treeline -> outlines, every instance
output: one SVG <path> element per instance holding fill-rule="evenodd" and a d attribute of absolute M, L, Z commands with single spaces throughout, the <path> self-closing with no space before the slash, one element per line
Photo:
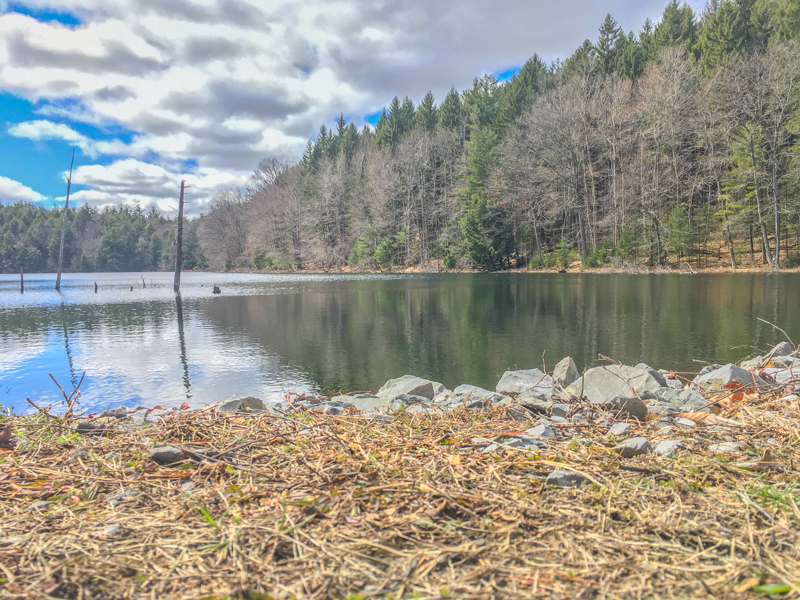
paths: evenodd
<path fill-rule="evenodd" d="M 77 209 L 68 209 L 64 251 L 64 270 L 73 272 L 112 271 L 148 271 L 174 268 L 175 254 L 176 220 L 163 217 L 155 208 L 146 214 L 140 207 L 125 206 L 104 208 L 101 212 L 87 204 Z M 29 272 L 54 272 L 57 268 L 64 209 L 48 209 L 28 203 L 0 204 L 0 271 L 4 273 Z M 196 231 L 196 224 L 187 223 L 184 237 L 183 264 L 184 269 L 204 269 L 207 265 Z"/>
<path fill-rule="evenodd" d="M 548 65 L 535 55 L 509 81 L 501 83 L 487 74 L 462 93 L 452 89 L 438 105 L 430 92 L 418 103 L 396 97 L 380 116 L 376 129 L 358 129 L 342 117 L 333 129 L 322 127 L 297 164 L 273 158 L 263 160 L 245 187 L 219 194 L 200 223 L 201 242 L 214 268 L 245 266 L 285 268 L 431 264 L 497 269 L 511 266 L 567 264 L 575 251 L 585 266 L 614 261 L 699 261 L 723 251 L 733 266 L 746 259 L 778 265 L 797 262 L 797 239 L 800 233 L 798 124 L 800 120 L 800 0 L 711 0 L 701 15 L 673 0 L 657 25 L 647 21 L 639 34 L 623 32 L 609 14 L 594 41 L 587 40 L 567 60 Z"/>

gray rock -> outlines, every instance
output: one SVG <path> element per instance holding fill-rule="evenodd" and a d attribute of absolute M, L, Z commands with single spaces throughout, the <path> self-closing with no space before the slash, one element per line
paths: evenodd
<path fill-rule="evenodd" d="M 154 423 L 175 413 L 174 409 L 154 409 L 149 411 L 146 417 L 146 421 L 149 423 Z"/>
<path fill-rule="evenodd" d="M 240 398 L 232 398 L 225 401 L 219 403 L 215 406 L 219 412 L 234 412 L 238 411 L 242 404 Z"/>
<path fill-rule="evenodd" d="M 548 425 L 543 423 L 536 426 L 527 430 L 526 429 L 526 434 L 533 436 L 541 437 L 546 438 L 554 438 L 557 436 L 556 432 L 552 427 Z"/>
<path fill-rule="evenodd" d="M 268 410 L 265 404 L 261 399 L 251 396 L 247 396 L 240 399 L 240 409 L 254 412 L 258 411 L 259 412 Z"/>
<path fill-rule="evenodd" d="M 766 386 L 766 382 L 749 371 L 730 363 L 723 366 L 699 375 L 693 380 L 692 387 L 700 390 L 704 392 L 715 391 L 721 391 L 732 384 L 736 387 L 740 387 L 753 388 L 759 386 Z"/>
<path fill-rule="evenodd" d="M 75 431 L 82 435 L 87 435 L 97 433 L 99 433 L 107 428 L 95 421 L 80 421 L 76 427 Z"/>
<path fill-rule="evenodd" d="M 610 401 L 609 404 L 615 413 L 619 413 L 620 412 L 625 413 L 641 421 L 644 421 L 648 413 L 648 408 L 639 398 L 633 397 L 627 397 L 617 396 Z"/>
<path fill-rule="evenodd" d="M 122 530 L 121 526 L 116 524 L 112 524 L 105 528 L 102 533 L 106 536 L 115 536 L 119 534 Z"/>
<path fill-rule="evenodd" d="M 427 405 L 431 402 L 428 398 L 421 396 L 408 394 L 404 394 L 395 398 L 391 401 L 390 408 L 392 410 L 399 410 L 419 404 L 423 404 Z"/>
<path fill-rule="evenodd" d="M 709 450 L 716 454 L 723 454 L 728 453 L 743 454 L 745 450 L 745 442 L 724 442 L 710 445 Z"/>
<path fill-rule="evenodd" d="M 492 402 L 487 399 L 468 399 L 470 400 L 465 400 L 459 403 L 458 406 L 462 406 L 470 410 L 476 410 L 476 411 L 489 409 L 493 406 Z"/>
<path fill-rule="evenodd" d="M 632 429 L 630 424 L 626 423 L 617 423 L 609 429 L 608 434 L 613 435 L 616 437 L 622 437 L 627 435 L 631 433 Z"/>
<path fill-rule="evenodd" d="M 580 374 L 574 361 L 571 357 L 566 357 L 555 366 L 552 377 L 553 385 L 561 389 L 565 389 L 580 377 Z"/>
<path fill-rule="evenodd" d="M 676 451 L 684 447 L 682 442 L 678 440 L 664 440 L 659 443 L 654 450 L 655 454 L 662 456 L 668 457 L 672 457 Z"/>
<path fill-rule="evenodd" d="M 123 406 L 103 411 L 99 416 L 99 418 L 110 417 L 121 419 L 125 419 L 128 415 L 128 408 Z"/>
<path fill-rule="evenodd" d="M 772 354 L 773 358 L 775 357 L 786 357 L 790 356 L 794 353 L 794 349 L 792 345 L 788 342 L 784 341 L 776 345 L 768 355 Z"/>
<path fill-rule="evenodd" d="M 579 423 L 587 421 L 586 417 L 580 413 L 576 413 L 569 419 L 574 423 Z"/>
<path fill-rule="evenodd" d="M 570 404 L 560 403 L 558 404 L 553 404 L 551 408 L 551 415 L 555 417 L 566 418 L 569 412 L 572 407 Z"/>
<path fill-rule="evenodd" d="M 682 381 L 676 377 L 670 377 L 670 371 L 664 370 L 657 371 L 663 376 L 665 380 L 668 387 L 674 389 L 683 389 L 684 385 Z"/>
<path fill-rule="evenodd" d="M 710 412 L 707 400 L 700 394 L 694 391 L 686 389 L 679 390 L 670 388 L 662 388 L 656 392 L 656 399 L 664 403 L 676 406 L 679 410 L 676 412 Z"/>
<path fill-rule="evenodd" d="M 751 359 L 743 360 L 740 364 L 741 367 L 747 370 L 751 369 L 755 369 L 759 368 L 763 366 L 765 362 L 765 357 L 761 356 L 756 357 Z"/>
<path fill-rule="evenodd" d="M 682 412 L 686 412 L 682 408 L 668 402 L 648 401 L 647 406 L 649 414 L 653 414 L 659 416 L 670 416 Z"/>
<path fill-rule="evenodd" d="M 697 424 L 692 420 L 681 417 L 674 417 L 673 420 L 675 424 L 684 428 L 692 429 L 697 427 Z"/>
<path fill-rule="evenodd" d="M 180 489 L 180 491 L 185 492 L 191 491 L 196 485 L 197 484 L 193 481 L 189 480 L 181 484 Z"/>
<path fill-rule="evenodd" d="M 621 365 L 610 365 L 590 369 L 580 378 L 573 383 L 563 392 L 566 397 L 580 397 L 582 392 L 589 402 L 597 404 L 605 404 L 617 397 L 628 397 L 637 396 L 643 399 L 655 398 L 656 391 L 662 387 L 659 382 L 647 370 Z"/>
<path fill-rule="evenodd" d="M 553 392 L 553 381 L 550 376 L 537 369 L 527 369 L 529 370 L 506 371 L 496 386 L 496 391 L 501 394 L 508 395 L 514 394 L 519 395 L 526 394 L 530 396 L 536 396 L 548 400 Z"/>
<path fill-rule="evenodd" d="M 520 405 L 512 405 L 507 408 L 506 413 L 506 417 L 511 419 L 515 421 L 523 422 L 527 422 L 533 420 L 533 413 L 525 407 Z"/>
<path fill-rule="evenodd" d="M 453 391 L 445 389 L 433 398 L 433 402 L 446 402 L 450 400 L 456 396 Z"/>
<path fill-rule="evenodd" d="M 634 437 L 623 442 L 614 447 L 614 451 L 621 455 L 624 458 L 629 458 L 644 454 L 651 451 L 651 447 L 647 439 L 643 437 Z"/>
<path fill-rule="evenodd" d="M 367 411 L 380 410 L 389 410 L 393 398 L 383 398 L 370 394 L 357 394 L 353 395 L 345 395 L 335 396 L 332 401 L 352 406 L 359 410 Z"/>
<path fill-rule="evenodd" d="M 165 465 L 175 463 L 180 461 L 183 455 L 182 449 L 171 446 L 160 446 L 152 449 L 149 454 L 151 460 L 161 465 Z"/>
<path fill-rule="evenodd" d="M 325 414 L 335 415 L 334 416 L 342 414 L 344 412 L 343 408 L 336 404 L 326 404 L 322 406 L 315 409 L 318 411 Z"/>
<path fill-rule="evenodd" d="M 773 358 L 771 362 L 773 367 L 784 368 L 800 368 L 800 359 L 795 356 L 779 356 Z"/>
<path fill-rule="evenodd" d="M 646 371 L 658 382 L 661 387 L 668 387 L 668 384 L 666 378 L 660 371 L 654 369 L 648 365 L 644 363 L 639 363 L 633 368 L 638 368 Z"/>
<path fill-rule="evenodd" d="M 46 501 L 42 500 L 38 500 L 29 505 L 26 510 L 42 510 L 46 509 L 50 504 Z"/>
<path fill-rule="evenodd" d="M 587 479 L 582 475 L 573 471 L 563 470 L 557 470 L 550 473 L 545 480 L 546 485 L 551 485 L 559 487 L 577 487 Z"/>
<path fill-rule="evenodd" d="M 392 399 L 405 394 L 421 396 L 431 400 L 446 389 L 441 383 L 435 382 L 411 375 L 405 375 L 402 377 L 390 380 L 380 388 L 377 394 L 378 397 L 384 399 Z"/>
<path fill-rule="evenodd" d="M 474 400 L 487 400 L 492 404 L 496 404 L 502 401 L 507 396 L 478 387 L 466 384 L 462 384 L 454 389 L 453 392 L 456 397 L 461 397 L 465 399 L 468 397 Z"/>
<path fill-rule="evenodd" d="M 795 390 L 800 390 L 800 384 L 797 379 L 800 379 L 800 360 L 791 368 L 782 368 L 774 367 L 766 368 L 761 371 L 765 376 L 767 376 L 778 385 L 788 385 L 794 382 Z"/>
<path fill-rule="evenodd" d="M 424 404 L 418 403 L 410 406 L 405 411 L 412 414 L 420 414 L 424 415 L 431 414 L 440 414 L 443 410 L 434 406 L 430 404 Z"/>
<path fill-rule="evenodd" d="M 503 440 L 504 439 L 499 440 L 502 445 L 512 448 L 525 449 L 537 449 L 546 447 L 547 443 L 536 437 L 528 435 L 521 435 Z M 492 444 L 496 449 L 503 447 L 496 444 Z"/>
<path fill-rule="evenodd" d="M 551 409 L 554 404 L 539 397 L 526 394 L 522 394 L 515 399 L 519 404 L 532 412 L 540 414 L 547 414 Z"/>
<path fill-rule="evenodd" d="M 569 421 L 564 417 L 556 415 L 554 415 L 550 417 L 550 421 L 554 423 L 566 423 Z"/>

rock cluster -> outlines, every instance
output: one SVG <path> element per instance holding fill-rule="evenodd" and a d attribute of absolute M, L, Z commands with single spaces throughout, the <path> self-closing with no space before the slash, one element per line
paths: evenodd
<path fill-rule="evenodd" d="M 630 366 L 616 364 L 591 368 L 581 376 L 570 356 L 559 362 L 551 375 L 536 369 L 505 371 L 493 391 L 465 383 L 450 391 L 441 383 L 410 375 L 390 380 L 374 394 L 360 393 L 338 395 L 331 398 L 313 395 L 288 395 L 282 403 L 268 404 L 255 397 L 235 397 L 202 409 L 228 413 L 267 413 L 286 416 L 300 411 L 309 410 L 333 415 L 361 413 L 380 420 L 393 419 L 399 414 L 440 414 L 460 409 L 477 411 L 505 406 L 507 418 L 528 424 L 523 432 L 473 439 L 473 445 L 485 452 L 512 450 L 535 450 L 560 442 L 588 443 L 581 435 L 581 428 L 601 429 L 614 452 L 625 460 L 651 452 L 660 457 L 671 458 L 686 448 L 686 436 L 707 441 L 708 452 L 738 454 L 746 451 L 745 444 L 727 435 L 723 426 L 705 426 L 701 434 L 693 434 L 703 415 L 712 416 L 713 398 L 728 393 L 753 391 L 762 393 L 788 386 L 800 391 L 800 364 L 794 365 L 796 354 L 788 344 L 780 344 L 765 356 L 742 364 L 709 365 L 685 385 L 668 371 L 659 371 L 645 364 Z M 82 434 L 101 434 L 113 429 L 127 431 L 139 426 L 153 423 L 175 413 L 178 409 L 116 407 L 103 412 L 96 418 L 79 422 L 76 431 Z M 178 447 L 162 446 L 150 450 L 150 459 L 160 465 L 202 458 Z M 571 471 L 554 471 L 547 479 L 547 484 L 565 487 L 579 485 L 585 478 Z M 799 396 L 791 394 L 787 398 L 796 400 Z"/>

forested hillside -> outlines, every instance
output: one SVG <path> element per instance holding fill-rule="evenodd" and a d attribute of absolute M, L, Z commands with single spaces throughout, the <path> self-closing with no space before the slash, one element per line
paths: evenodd
<path fill-rule="evenodd" d="M 342 117 L 332 130 L 323 126 L 298 163 L 265 158 L 242 190 L 221 193 L 200 223 L 200 240 L 213 267 L 325 268 L 431 264 L 492 269 L 567 264 L 574 253 L 588 266 L 614 261 L 661 263 L 672 261 L 704 263 L 705 257 L 723 255 L 729 263 L 795 264 L 800 233 L 798 124 L 800 120 L 800 0 L 711 0 L 702 15 L 673 0 L 657 25 L 648 21 L 638 33 L 622 31 L 609 14 L 594 41 L 588 40 L 563 62 L 547 65 L 535 54 L 508 83 L 486 74 L 461 93 L 453 88 L 439 104 L 430 92 L 418 102 L 396 97 L 379 118 L 376 129 L 358 129 Z"/>
<path fill-rule="evenodd" d="M 140 271 L 174 269 L 175 253 L 176 220 L 167 219 L 154 210 L 145 214 L 140 208 L 124 206 L 106 209 L 101 212 L 85 204 L 77 210 L 69 208 L 65 235 L 64 268 L 68 271 Z M 57 268 L 62 223 L 64 211 L 56 209 L 51 210 L 25 203 L 7 205 L 0 204 L 0 272 L 54 272 Z M 188 224 L 184 236 L 183 265 L 184 269 L 201 269 L 207 266 L 196 234 L 196 224 Z"/>
<path fill-rule="evenodd" d="M 564 267 L 577 257 L 586 266 L 671 263 L 751 265 L 797 266 L 800 231 L 800 0 L 711 0 L 702 15 L 672 0 L 657 24 L 647 21 L 639 32 L 624 32 L 608 14 L 595 40 L 586 40 L 568 59 L 548 65 L 536 54 L 506 83 L 484 74 L 462 93 L 454 88 L 439 101 L 430 92 L 418 101 L 394 98 L 373 127 L 358 128 L 341 117 L 332 129 L 323 125 L 298 162 L 266 157 L 242 187 L 217 194 L 207 213 L 187 226 L 185 268 L 390 268 L 395 265 L 434 268 Z M 175 221 L 132 207 L 98 210 L 83 206 L 68 213 L 66 270 L 129 270 L 173 268 Z M 54 270 L 63 211 L 18 204 L 0 206 L 0 267 L 4 272 Z"/>

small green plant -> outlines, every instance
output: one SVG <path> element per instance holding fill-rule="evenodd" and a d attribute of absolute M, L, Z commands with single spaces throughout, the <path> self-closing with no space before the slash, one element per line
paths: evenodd
<path fill-rule="evenodd" d="M 572 245 L 563 237 L 558 246 L 557 253 L 557 263 L 560 269 L 565 270 L 569 267 L 573 259 L 573 252 Z"/>
<path fill-rule="evenodd" d="M 800 266 L 800 253 L 791 254 L 782 261 L 782 266 L 788 268 L 792 268 Z"/>
<path fill-rule="evenodd" d="M 219 529 L 219 525 L 210 514 L 206 508 L 202 507 L 195 507 L 195 510 L 208 524 L 217 529 Z"/>
<path fill-rule="evenodd" d="M 374 256 L 375 261 L 376 261 L 381 269 L 391 267 L 393 259 L 394 249 L 395 251 L 394 245 L 391 239 L 387 237 L 384 237 L 376 249 Z"/>

